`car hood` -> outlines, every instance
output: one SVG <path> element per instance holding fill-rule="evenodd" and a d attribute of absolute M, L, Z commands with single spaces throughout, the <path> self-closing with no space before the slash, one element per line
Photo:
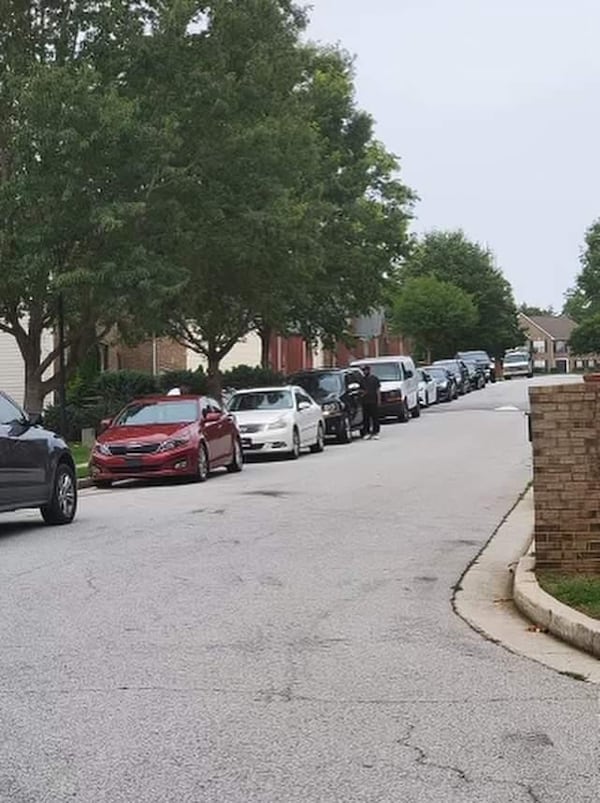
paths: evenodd
<path fill-rule="evenodd" d="M 285 417 L 287 418 L 294 411 L 291 409 L 282 409 L 280 410 L 261 410 L 239 411 L 230 411 L 239 425 L 248 424 L 267 424 Z"/>
<path fill-rule="evenodd" d="M 102 443 L 121 443 L 133 441 L 141 443 L 152 443 L 161 442 L 177 434 L 188 431 L 194 425 L 177 423 L 175 424 L 164 424 L 129 426 L 120 426 L 112 427 L 100 435 L 98 441 Z"/>

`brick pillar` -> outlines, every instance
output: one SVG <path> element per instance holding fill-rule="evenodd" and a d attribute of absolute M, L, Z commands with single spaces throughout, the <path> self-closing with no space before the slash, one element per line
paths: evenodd
<path fill-rule="evenodd" d="M 534 387 L 530 389 L 534 479 L 536 562 L 537 568 L 600 575 L 600 418 L 600 384 L 582 383 L 577 384 Z"/>

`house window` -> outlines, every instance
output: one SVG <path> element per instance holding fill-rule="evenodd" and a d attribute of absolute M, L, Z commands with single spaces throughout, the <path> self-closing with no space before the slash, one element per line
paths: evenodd
<path fill-rule="evenodd" d="M 534 360 L 534 367 L 536 370 L 540 370 L 544 371 L 547 370 L 547 364 L 545 360 L 541 359 L 542 360 L 538 359 Z"/>
<path fill-rule="evenodd" d="M 567 350 L 566 347 L 566 342 L 561 340 L 557 340 L 555 343 L 555 353 L 558 354 L 565 354 Z"/>
<path fill-rule="evenodd" d="M 575 364 L 576 369 L 583 369 L 584 365 L 584 364 L 583 360 L 579 359 L 576 359 Z"/>
<path fill-rule="evenodd" d="M 534 340 L 533 343 L 533 349 L 535 353 L 545 353 L 546 349 L 546 344 L 545 340 Z"/>
<path fill-rule="evenodd" d="M 595 360 L 591 358 L 587 360 L 588 364 L 589 369 L 590 368 L 594 368 L 595 366 Z"/>

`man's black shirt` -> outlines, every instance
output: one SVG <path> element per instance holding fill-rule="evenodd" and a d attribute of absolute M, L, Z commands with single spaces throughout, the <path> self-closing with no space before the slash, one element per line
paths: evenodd
<path fill-rule="evenodd" d="M 364 402 L 371 404 L 377 404 L 381 382 L 374 374 L 365 375 L 363 386 L 364 386 Z"/>

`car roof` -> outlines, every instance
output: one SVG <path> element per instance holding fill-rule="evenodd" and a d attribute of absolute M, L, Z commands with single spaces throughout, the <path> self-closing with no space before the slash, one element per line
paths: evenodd
<path fill-rule="evenodd" d="M 159 402 L 196 401 L 204 397 L 208 396 L 208 394 L 189 394 L 185 395 L 181 394 L 176 395 L 158 394 L 150 394 L 148 395 L 135 397 L 129 404 L 143 402 L 150 402 L 148 401 Z"/>
<path fill-rule="evenodd" d="M 264 386 L 251 388 L 247 388 L 241 389 L 234 391 L 233 395 L 257 392 L 269 392 L 286 391 L 290 391 L 296 388 L 300 390 L 302 389 L 296 387 L 298 386 L 289 384 L 290 385 L 276 386 Z"/>
<path fill-rule="evenodd" d="M 332 373 L 343 372 L 348 370 L 350 366 L 341 367 L 337 366 L 333 367 L 324 367 L 320 368 L 304 369 L 296 371 L 291 374 L 292 377 L 299 376 L 303 376 L 314 375 L 322 373 Z"/>
<path fill-rule="evenodd" d="M 413 359 L 408 355 L 387 355 L 389 356 L 375 357 L 366 357 L 352 361 L 351 366 L 356 367 L 362 365 L 409 360 Z"/>

